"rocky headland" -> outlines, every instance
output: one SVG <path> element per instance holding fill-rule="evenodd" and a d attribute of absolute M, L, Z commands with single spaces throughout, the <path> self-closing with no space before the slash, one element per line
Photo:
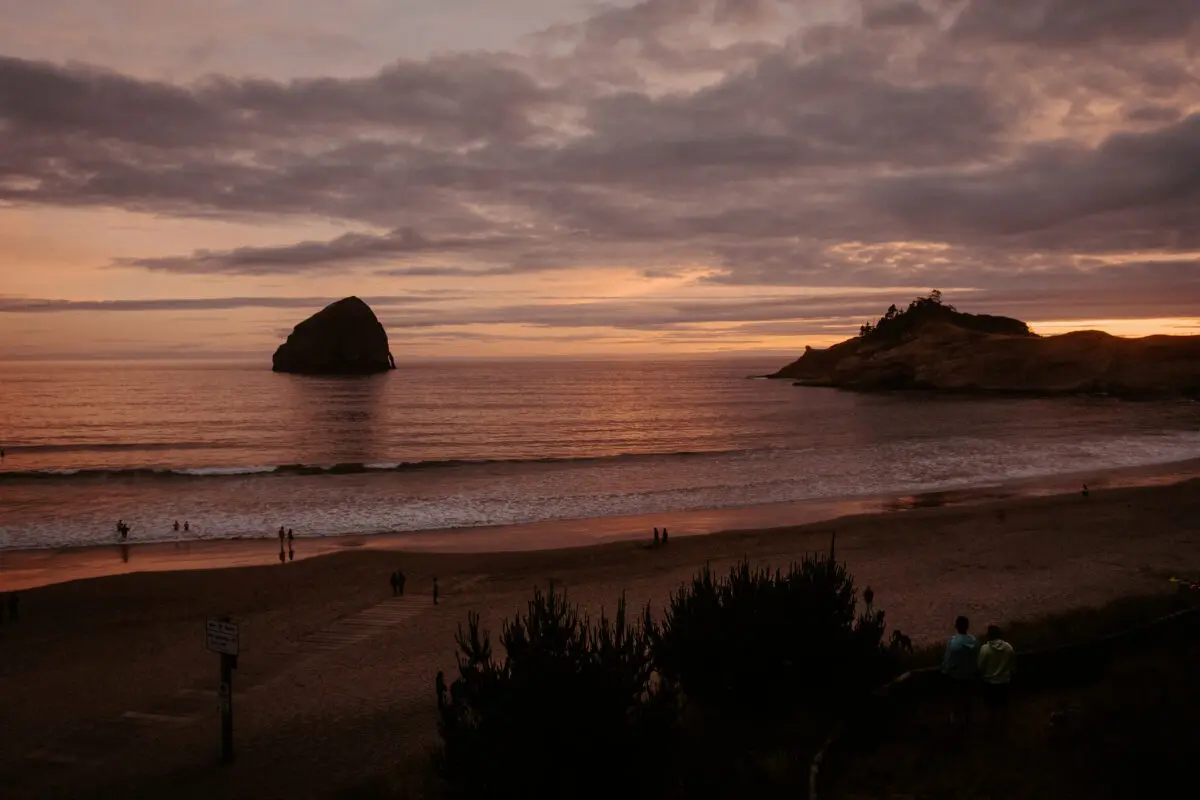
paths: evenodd
<path fill-rule="evenodd" d="M 989 393 L 1040 394 L 1095 394 L 1137 399 L 1200 397 L 1200 336 L 1152 336 L 1141 338 L 1120 338 L 1101 331 L 1080 331 L 1052 336 L 1038 336 L 1022 321 L 1006 317 L 968 314 L 942 303 L 940 292 L 917 299 L 904 310 L 892 306 L 876 323 L 863 325 L 858 336 L 824 349 L 807 348 L 801 357 L 769 377 L 793 380 L 796 385 L 834 387 L 853 390 L 928 390 Z"/>
<path fill-rule="evenodd" d="M 284 343 L 279 346 L 273 357 L 273 370 L 277 372 L 311 375 L 361 375 L 385 372 L 396 367 L 390 351 L 386 331 L 369 306 L 359 298 L 353 296 L 333 303 L 297 325 Z"/>

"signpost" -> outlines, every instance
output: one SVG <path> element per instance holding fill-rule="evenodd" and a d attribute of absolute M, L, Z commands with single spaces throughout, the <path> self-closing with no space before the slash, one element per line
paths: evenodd
<path fill-rule="evenodd" d="M 210 651 L 220 654 L 220 680 L 218 692 L 218 706 L 221 713 L 221 761 L 226 764 L 231 763 L 233 756 L 232 671 L 236 668 L 240 642 L 238 625 L 224 617 L 216 619 L 209 618 L 206 623 L 206 648 Z"/>

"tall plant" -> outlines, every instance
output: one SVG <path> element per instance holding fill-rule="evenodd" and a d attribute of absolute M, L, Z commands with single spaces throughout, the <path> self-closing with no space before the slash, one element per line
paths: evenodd
<path fill-rule="evenodd" d="M 745 559 L 718 578 L 707 566 L 673 596 L 654 644 L 654 658 L 663 675 L 681 687 L 688 699 L 736 716 L 765 717 L 785 714 L 801 707 L 827 711 L 884 677 L 890 669 L 890 660 L 883 647 L 884 615 L 870 604 L 859 614 L 854 580 L 845 567 L 830 556 L 809 556 L 784 572 L 752 567 Z"/>

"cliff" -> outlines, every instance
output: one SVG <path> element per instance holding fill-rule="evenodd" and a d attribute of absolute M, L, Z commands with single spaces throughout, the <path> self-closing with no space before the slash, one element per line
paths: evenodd
<path fill-rule="evenodd" d="M 1047 337 L 1037 336 L 1021 321 L 1010 318 L 965 314 L 941 303 L 939 295 L 916 300 L 905 312 L 893 308 L 874 325 L 864 325 L 859 336 L 825 349 L 807 348 L 803 356 L 770 377 L 794 380 L 798 386 L 826 386 L 857 390 L 914 389 L 992 393 L 1069 394 L 1079 393 L 1104 394 L 1133 398 L 1200 397 L 1200 336 L 1154 336 L 1137 339 L 1120 338 L 1100 331 L 1082 331 Z"/>
<path fill-rule="evenodd" d="M 295 326 L 285 342 L 278 347 L 273 356 L 273 371 L 280 372 L 314 375 L 358 375 L 384 372 L 395 368 L 386 332 L 368 305 L 357 297 L 349 297 L 332 304 Z"/>

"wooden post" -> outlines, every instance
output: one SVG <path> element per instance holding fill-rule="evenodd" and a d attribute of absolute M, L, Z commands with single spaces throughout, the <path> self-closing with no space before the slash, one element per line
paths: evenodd
<path fill-rule="evenodd" d="M 219 706 L 221 714 L 221 759 L 222 765 L 232 763 L 234 754 L 233 747 L 233 715 L 232 692 L 232 673 L 236 666 L 236 656 L 223 653 L 220 656 L 220 681 L 218 694 Z"/>

